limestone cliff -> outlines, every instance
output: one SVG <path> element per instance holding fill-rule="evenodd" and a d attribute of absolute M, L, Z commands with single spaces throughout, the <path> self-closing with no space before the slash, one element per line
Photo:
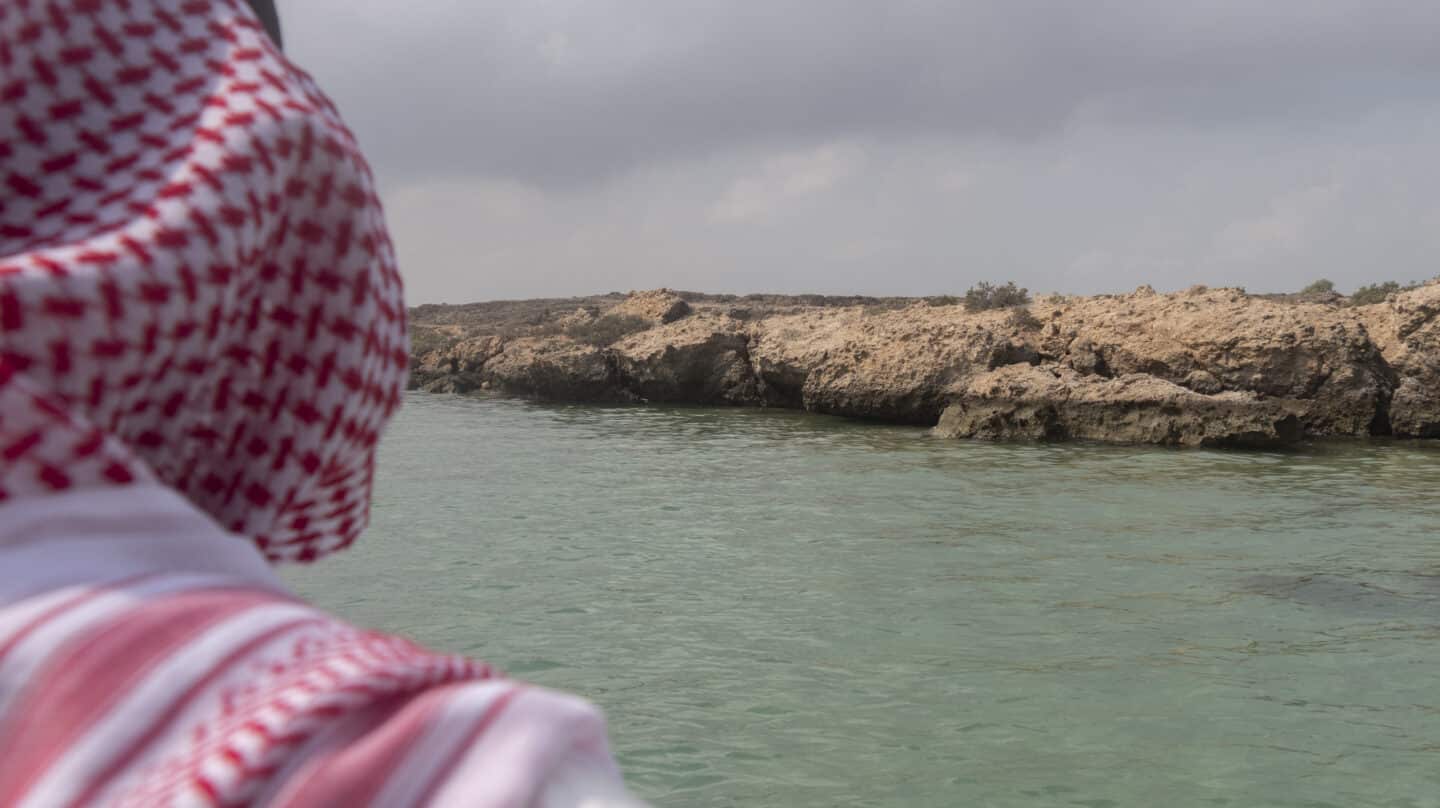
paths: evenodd
<path fill-rule="evenodd" d="M 430 391 L 467 392 L 484 389 L 551 400 L 610 402 L 676 402 L 780 407 L 930 426 L 947 436 L 999 439 L 1078 439 L 1182 445 L 1263 446 L 1322 436 L 1440 437 L 1440 281 L 1369 306 L 1347 306 L 1338 296 L 1316 301 L 1261 298 L 1226 289 L 1159 294 L 1145 287 L 1129 295 L 1048 298 L 1023 307 L 972 313 L 950 300 L 697 295 L 659 291 L 577 299 L 420 307 L 412 311 L 412 386 Z"/>

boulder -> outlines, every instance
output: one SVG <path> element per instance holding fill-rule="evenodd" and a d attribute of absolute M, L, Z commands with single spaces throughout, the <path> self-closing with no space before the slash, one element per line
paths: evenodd
<path fill-rule="evenodd" d="M 682 298 L 668 290 L 662 289 L 652 291 L 632 292 L 620 303 L 610 310 L 609 314 L 639 318 L 660 325 L 672 323 L 690 314 L 691 306 Z"/>

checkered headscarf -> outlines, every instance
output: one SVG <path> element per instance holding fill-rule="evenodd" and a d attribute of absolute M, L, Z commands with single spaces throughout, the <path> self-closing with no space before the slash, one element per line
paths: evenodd
<path fill-rule="evenodd" d="M 0 5 L 0 473 L 0 502 L 83 488 L 158 481 L 177 490 L 231 531 L 251 537 L 270 559 L 309 560 L 350 543 L 366 524 L 376 441 L 399 402 L 408 367 L 401 285 L 370 173 L 334 107 L 307 75 L 289 63 L 242 0 L 8 0 Z"/>

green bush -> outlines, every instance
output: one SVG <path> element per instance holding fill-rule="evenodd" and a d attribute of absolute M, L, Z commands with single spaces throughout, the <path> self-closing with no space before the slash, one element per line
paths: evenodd
<path fill-rule="evenodd" d="M 1363 286 L 1358 289 L 1350 296 L 1349 301 L 1351 305 L 1365 305 L 1385 302 L 1390 294 L 1401 291 L 1409 287 L 1403 287 L 1395 281 L 1387 281 L 1382 283 Z"/>
<path fill-rule="evenodd" d="M 1333 282 L 1327 279 L 1322 278 L 1311 283 L 1301 290 L 1301 294 L 1314 294 L 1329 293 L 1335 291 L 1335 286 Z"/>
<path fill-rule="evenodd" d="M 1000 286 L 985 282 L 979 283 L 967 291 L 964 300 L 965 310 L 973 312 L 1012 307 L 1031 303 L 1031 299 L 1027 289 L 1018 287 L 1013 281 Z"/>
<path fill-rule="evenodd" d="M 645 318 L 629 315 L 608 314 L 594 320 L 569 326 L 565 331 L 566 335 L 579 342 L 598 347 L 608 346 L 628 335 L 649 329 L 653 324 Z"/>
<path fill-rule="evenodd" d="M 937 307 L 958 305 L 961 301 L 958 297 L 951 295 L 942 295 L 940 296 L 933 296 L 925 298 L 926 304 L 932 307 Z"/>

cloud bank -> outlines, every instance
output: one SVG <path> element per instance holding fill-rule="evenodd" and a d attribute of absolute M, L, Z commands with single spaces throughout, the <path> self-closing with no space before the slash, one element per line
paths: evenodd
<path fill-rule="evenodd" d="M 706 290 L 914 294 L 960 292 L 978 279 L 1013 279 L 1036 290 L 1102 291 L 1138 285 L 1236 284 L 1263 290 L 1295 287 L 1322 275 L 1345 285 L 1434 275 L 1440 207 L 1430 190 L 1440 178 L 1434 145 L 1440 132 L 1440 4 L 1381 0 L 1047 3 L 785 0 L 743 4 L 718 0 L 537 0 L 525 3 L 431 0 L 406 6 L 375 0 L 294 0 L 281 6 L 289 52 L 335 96 L 379 173 L 412 297 L 418 302 L 594 292 L 665 285 Z"/>

